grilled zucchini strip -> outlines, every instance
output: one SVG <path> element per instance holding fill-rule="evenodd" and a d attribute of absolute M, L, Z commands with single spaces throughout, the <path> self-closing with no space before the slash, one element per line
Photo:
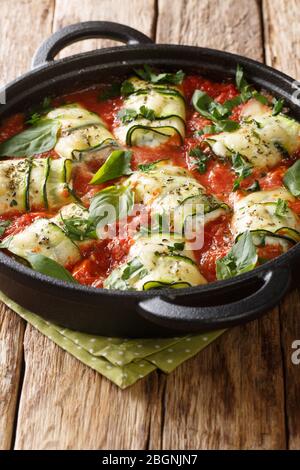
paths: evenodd
<path fill-rule="evenodd" d="M 115 130 L 115 134 L 117 138 L 122 144 L 151 147 L 156 147 L 167 142 L 172 136 L 178 136 L 180 141 L 183 141 L 185 134 L 185 103 L 184 98 L 180 90 L 177 86 L 155 85 L 134 77 L 128 80 L 132 87 L 133 91 L 125 100 L 123 110 L 126 114 L 127 109 L 136 116 L 129 122 L 123 120 Z M 143 108 L 151 112 L 151 119 L 146 115 L 140 114 Z"/>
<path fill-rule="evenodd" d="M 60 131 L 59 138 L 55 147 L 55 151 L 63 158 L 72 159 L 78 159 L 82 156 L 81 152 L 98 147 L 106 141 L 114 141 L 114 137 L 108 130 L 103 120 L 96 114 L 87 110 L 78 104 L 72 104 L 57 108 L 51 111 L 46 115 L 45 119 L 52 119 L 58 122 L 61 126 Z"/>
<path fill-rule="evenodd" d="M 81 258 L 80 252 L 80 248 L 92 241 L 90 234 L 88 222 L 88 210 L 76 203 L 72 203 L 63 207 L 58 214 L 50 219 L 44 218 L 39 218 L 21 232 L 15 235 L 6 237 L 3 242 L 3 246 L 12 253 L 22 258 L 26 259 L 30 253 L 41 254 L 50 258 L 64 266 L 73 265 Z"/>
<path fill-rule="evenodd" d="M 228 209 L 228 207 L 212 195 L 206 194 L 205 188 L 193 178 L 191 174 L 183 168 L 171 165 L 166 160 L 158 163 L 148 171 L 137 171 L 127 180 L 126 184 L 129 184 L 135 193 L 135 202 L 144 204 L 150 208 L 153 214 L 159 215 L 170 214 L 170 222 L 173 227 L 176 226 L 176 232 L 183 225 L 187 217 L 191 216 L 204 215 L 204 223 L 216 219 Z"/>
<path fill-rule="evenodd" d="M 13 211 L 24 212 L 30 209 L 28 197 L 32 163 L 31 159 L 22 159 L 20 160 L 7 160 L 0 163 L 0 215 Z"/>
<path fill-rule="evenodd" d="M 4 242 L 7 250 L 13 254 L 22 258 L 26 259 L 29 254 L 41 254 L 50 258 L 62 265 L 65 266 L 71 265 L 77 262 L 81 257 L 79 249 L 76 245 L 64 232 L 60 227 L 50 220 L 52 219 L 42 218 L 35 221 L 21 232 L 11 237 L 7 237 Z"/>
<path fill-rule="evenodd" d="M 149 237 L 145 237 L 139 236 L 130 250 L 127 262 L 116 268 L 104 282 L 104 287 L 109 289 L 134 290 L 147 290 L 151 288 L 166 287 L 181 287 L 192 286 L 206 283 L 205 279 L 201 274 L 194 260 L 193 253 L 189 248 L 188 244 L 181 236 L 166 234 L 155 234 Z"/>
<path fill-rule="evenodd" d="M 270 108 L 254 100 L 246 104 L 242 113 L 242 119 L 240 128 L 233 132 L 223 132 L 219 134 L 211 136 L 206 140 L 215 154 L 223 159 L 229 158 L 234 154 L 238 153 L 244 157 L 253 167 L 260 168 L 271 168 L 279 164 L 283 157 L 291 155 L 300 148 L 300 124 L 284 114 L 272 115 Z"/>
<path fill-rule="evenodd" d="M 250 230 L 253 235 L 253 240 L 256 245 L 260 246 L 264 244 L 281 244 L 285 250 L 292 244 L 300 240 L 300 218 L 288 206 L 288 202 L 295 199 L 288 191 L 283 188 L 274 190 L 256 192 L 238 200 L 234 205 L 234 214 L 232 220 L 232 231 L 235 237 L 239 236 L 247 230 Z M 283 201 L 284 205 L 283 210 L 278 211 L 278 201 Z"/>
<path fill-rule="evenodd" d="M 73 193 L 71 187 L 71 180 L 72 160 L 42 158 L 40 159 L 31 159 L 9 160 L 0 163 L 0 215 L 11 211 L 23 212 L 44 209 L 55 210 L 71 202 L 76 198 Z"/>

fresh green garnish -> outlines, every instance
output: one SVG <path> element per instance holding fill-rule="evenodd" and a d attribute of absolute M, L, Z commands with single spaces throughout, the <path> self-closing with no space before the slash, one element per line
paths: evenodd
<path fill-rule="evenodd" d="M 52 108 L 51 103 L 51 98 L 49 97 L 45 97 L 42 103 L 39 105 L 33 108 L 33 109 L 26 120 L 25 123 L 29 125 L 34 125 L 38 123 L 44 114 L 48 113 Z"/>
<path fill-rule="evenodd" d="M 214 124 L 208 129 L 203 129 L 201 133 L 215 133 L 224 131 L 231 132 L 239 128 L 240 127 L 238 122 L 226 118 L 229 116 L 232 109 L 235 105 L 236 101 L 231 100 L 230 106 L 227 101 L 227 106 L 221 104 L 214 101 L 207 93 L 200 90 L 195 90 L 192 98 L 192 102 L 195 109 L 203 116 L 211 120 Z"/>
<path fill-rule="evenodd" d="M 135 111 L 134 109 L 126 108 L 119 111 L 117 115 L 118 119 L 120 119 L 123 124 L 126 124 L 131 122 L 139 118 L 144 118 L 148 120 L 152 121 L 156 119 L 155 111 L 146 107 L 145 105 L 144 105 L 140 107 L 139 112 Z"/>
<path fill-rule="evenodd" d="M 175 73 L 164 73 L 156 74 L 152 68 L 148 65 L 144 65 L 143 69 L 135 69 L 135 73 L 142 79 L 150 82 L 156 84 L 174 84 L 176 85 L 181 84 L 185 76 L 185 74 L 181 69 Z"/>
<path fill-rule="evenodd" d="M 121 109 L 117 114 L 118 119 L 121 120 L 122 123 L 125 124 L 129 123 L 137 119 L 138 115 L 138 114 L 134 109 L 124 108 L 125 109 Z"/>
<path fill-rule="evenodd" d="M 300 160 L 297 160 L 286 172 L 283 178 L 283 182 L 286 187 L 291 193 L 294 196 L 299 197 L 300 195 Z"/>
<path fill-rule="evenodd" d="M 11 220 L 3 220 L 1 221 L 0 222 L 0 235 L 1 237 L 4 233 L 7 227 L 9 227 L 11 224 Z"/>
<path fill-rule="evenodd" d="M 34 270 L 39 272 L 42 274 L 58 279 L 74 283 L 77 282 L 73 277 L 70 272 L 61 265 L 52 259 L 40 254 L 27 254 L 26 259 Z"/>
<path fill-rule="evenodd" d="M 129 80 L 125 80 L 122 84 L 121 86 L 121 90 L 120 91 L 122 96 L 126 97 L 133 93 L 135 91 L 134 86 Z"/>
<path fill-rule="evenodd" d="M 176 242 L 172 245 L 168 246 L 169 251 L 172 253 L 175 251 L 181 251 L 183 250 L 185 246 L 185 242 Z"/>
<path fill-rule="evenodd" d="M 258 258 L 255 246 L 253 242 L 251 233 L 247 231 L 240 236 L 227 255 L 216 262 L 216 269 L 217 279 L 222 280 L 230 278 L 235 276 L 249 271 L 253 269 L 256 265 Z"/>
<path fill-rule="evenodd" d="M 156 161 L 143 164 L 138 165 L 139 170 L 144 171 L 142 172 L 147 172 L 155 168 L 158 163 L 169 159 L 159 159 L 161 160 L 156 160 Z"/>
<path fill-rule="evenodd" d="M 130 166 L 132 153 L 131 151 L 119 150 L 114 150 L 109 156 L 105 162 L 95 174 L 89 184 L 100 184 L 105 182 L 119 177 L 125 175 L 131 175 L 132 171 Z"/>
<path fill-rule="evenodd" d="M 240 183 L 247 177 L 251 175 L 252 171 L 252 166 L 238 153 L 236 153 L 232 155 L 232 166 L 235 172 L 238 177 L 234 182 L 233 188 L 233 192 L 240 188 Z"/>
<path fill-rule="evenodd" d="M 13 207 L 18 205 L 17 201 L 14 199 L 12 199 L 10 203 L 10 207 Z"/>
<path fill-rule="evenodd" d="M 82 241 L 87 239 L 96 238 L 95 228 L 94 224 L 92 220 L 84 219 L 79 217 L 75 217 L 66 219 L 61 215 L 61 219 L 64 225 L 63 228 L 64 231 L 70 239 L 77 241 Z"/>
<path fill-rule="evenodd" d="M 209 156 L 202 151 L 200 147 L 194 147 L 194 148 L 190 150 L 189 154 L 192 158 L 192 164 L 194 164 L 198 172 L 202 174 L 205 173 L 207 168 L 206 165 L 209 159 Z"/>
<path fill-rule="evenodd" d="M 147 272 L 144 267 L 144 266 L 138 258 L 134 258 L 132 261 L 128 262 L 128 263 L 122 274 L 121 279 L 126 281 L 135 276 L 138 274 L 142 277 L 142 271 L 145 276 Z"/>
<path fill-rule="evenodd" d="M 123 218 L 132 212 L 134 204 L 134 194 L 130 188 L 125 186 L 119 185 L 121 186 L 110 186 L 100 191 L 92 198 L 89 210 L 89 220 L 97 227 L 102 226 Z"/>
<path fill-rule="evenodd" d="M 156 118 L 155 111 L 152 109 L 147 108 L 144 104 L 142 107 L 141 105 L 139 112 L 140 116 L 151 121 L 154 121 Z"/>
<path fill-rule="evenodd" d="M 249 187 L 245 188 L 246 191 L 251 192 L 259 191 L 260 189 L 260 185 L 258 180 L 255 180 Z"/>
<path fill-rule="evenodd" d="M 288 210 L 287 203 L 286 201 L 280 198 L 277 201 L 276 206 L 275 215 L 279 217 L 284 217 L 286 214 Z"/>
<path fill-rule="evenodd" d="M 0 157 L 28 157 L 51 150 L 53 149 L 57 141 L 57 135 L 59 128 L 59 124 L 51 120 L 44 120 L 14 136 L 0 144 Z"/>
<path fill-rule="evenodd" d="M 274 99 L 273 102 L 273 110 L 272 115 L 275 116 L 279 114 L 282 110 L 284 105 L 284 101 L 281 97 L 280 99 Z"/>
<path fill-rule="evenodd" d="M 99 93 L 98 98 L 99 101 L 105 101 L 109 99 L 117 98 L 121 93 L 121 85 L 118 83 L 114 83 L 107 87 Z"/>

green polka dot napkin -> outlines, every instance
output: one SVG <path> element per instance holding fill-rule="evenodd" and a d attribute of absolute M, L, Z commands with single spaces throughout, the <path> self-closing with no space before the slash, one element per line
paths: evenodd
<path fill-rule="evenodd" d="M 40 317 L 28 311 L 17 304 L 0 292 L 0 300 L 54 342 L 79 360 L 97 371 L 123 389 L 133 384 L 156 369 L 169 373 L 182 363 L 196 354 L 222 334 L 225 330 L 196 335 L 188 335 L 168 338 L 150 339 L 140 339 L 110 338 L 91 335 L 63 328 L 44 320 Z"/>

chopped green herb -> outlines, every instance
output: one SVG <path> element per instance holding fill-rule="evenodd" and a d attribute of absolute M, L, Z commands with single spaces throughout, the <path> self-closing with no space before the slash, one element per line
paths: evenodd
<path fill-rule="evenodd" d="M 73 217 L 65 220 L 61 214 L 61 218 L 64 225 L 63 228 L 64 231 L 70 239 L 78 241 L 82 241 L 86 239 L 96 238 L 95 227 L 93 221 L 87 219 L 83 219 L 79 217 Z"/>
<path fill-rule="evenodd" d="M 118 83 L 113 83 L 108 87 L 101 91 L 98 96 L 98 100 L 101 101 L 106 101 L 106 100 L 115 98 L 119 96 L 120 96 L 121 90 L 121 85 Z"/>
<path fill-rule="evenodd" d="M 11 220 L 4 220 L 0 221 L 0 235 L 1 237 L 4 233 L 7 227 L 11 225 Z"/>
<path fill-rule="evenodd" d="M 185 76 L 184 71 L 180 70 L 175 73 L 164 73 L 156 74 L 152 68 L 148 65 L 144 65 L 143 69 L 135 69 L 135 73 L 142 79 L 149 82 L 157 84 L 181 84 Z"/>
<path fill-rule="evenodd" d="M 14 199 L 12 199 L 10 203 L 10 207 L 13 207 L 18 205 L 17 201 Z"/>
<path fill-rule="evenodd" d="M 279 114 L 282 110 L 284 105 L 284 101 L 281 97 L 280 99 L 274 99 L 273 102 L 273 110 L 272 115 L 275 116 Z"/>
<path fill-rule="evenodd" d="M 144 104 L 143 106 L 140 107 L 139 114 L 146 119 L 151 120 L 149 121 L 154 121 L 156 118 L 155 111 L 152 109 L 147 108 Z"/>
<path fill-rule="evenodd" d="M 252 171 L 252 166 L 238 153 L 236 153 L 232 155 L 232 166 L 235 172 L 238 177 L 234 182 L 233 188 L 233 192 L 240 188 L 240 183 L 247 177 L 251 175 Z"/>
<path fill-rule="evenodd" d="M 120 93 L 121 91 L 121 95 L 125 97 L 130 95 L 131 94 L 135 91 L 134 86 L 129 80 L 126 80 L 122 83 Z"/>
<path fill-rule="evenodd" d="M 192 158 L 192 162 L 190 163 L 194 164 L 198 172 L 202 174 L 206 172 L 206 164 L 210 157 L 202 151 L 200 147 L 194 147 L 194 148 L 190 150 L 189 154 Z"/>
<path fill-rule="evenodd" d="M 250 232 L 246 231 L 240 236 L 227 255 L 216 262 L 216 269 L 217 279 L 222 280 L 227 279 L 251 270 L 255 268 L 258 258 L 256 248 L 253 242 L 252 236 Z"/>
<path fill-rule="evenodd" d="M 154 167 L 155 169 L 156 164 L 162 161 L 164 161 L 164 159 L 160 159 L 153 162 L 142 164 L 138 165 L 138 167 L 141 171 L 146 172 L 152 170 Z M 166 158 L 165 160 L 167 160 Z"/>
<path fill-rule="evenodd" d="M 288 210 L 287 203 L 286 201 L 280 198 L 277 201 L 276 206 L 275 215 L 279 217 L 284 217 L 286 214 Z"/>
<path fill-rule="evenodd" d="M 120 119 L 123 124 L 129 123 L 133 121 L 138 117 L 138 113 L 133 109 L 125 108 L 126 109 L 121 109 L 117 114 L 118 119 Z"/>
<path fill-rule="evenodd" d="M 251 192 L 259 191 L 260 189 L 260 185 L 258 180 L 255 180 L 250 186 L 246 188 L 246 191 Z"/>

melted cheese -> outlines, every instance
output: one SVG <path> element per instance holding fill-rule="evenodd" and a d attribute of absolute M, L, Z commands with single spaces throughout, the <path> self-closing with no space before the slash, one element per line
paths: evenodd
<path fill-rule="evenodd" d="M 280 199 L 287 202 L 295 200 L 294 198 L 288 191 L 283 188 L 269 191 L 261 191 L 253 193 L 237 201 L 234 205 L 234 213 L 231 226 L 234 236 L 237 236 L 247 230 L 253 231 L 260 230 L 266 230 L 270 232 L 275 233 L 284 227 L 287 227 L 300 232 L 300 219 L 288 206 L 282 215 L 276 215 L 277 202 Z"/>
<path fill-rule="evenodd" d="M 235 153 L 239 153 L 249 161 L 255 168 L 271 168 L 277 165 L 281 160 L 285 151 L 290 155 L 300 148 L 300 124 L 292 119 L 282 114 L 273 117 L 269 108 L 257 102 L 251 102 L 245 106 L 242 116 L 244 118 L 239 129 L 233 132 L 225 132 L 209 137 L 207 141 L 216 155 L 222 158 L 227 158 Z"/>
<path fill-rule="evenodd" d="M 193 253 L 184 239 L 178 236 L 161 234 L 157 234 L 150 237 L 138 237 L 135 243 L 130 250 L 127 263 L 123 264 L 113 272 L 105 282 L 103 287 L 110 288 L 120 288 L 127 289 L 142 290 L 145 283 L 152 281 L 156 281 L 165 283 L 186 282 L 192 286 L 206 283 L 205 279 L 201 274 L 194 261 Z M 137 260 L 141 265 L 141 269 L 132 274 L 128 279 L 122 281 L 122 277 L 131 260 Z M 175 243 L 184 245 L 183 249 L 179 251 L 174 248 Z"/>

